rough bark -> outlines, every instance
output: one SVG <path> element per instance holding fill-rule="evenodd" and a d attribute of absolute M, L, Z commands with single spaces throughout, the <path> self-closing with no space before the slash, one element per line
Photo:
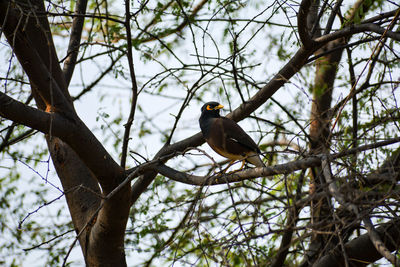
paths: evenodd
<path fill-rule="evenodd" d="M 103 197 L 111 191 L 125 178 L 125 172 L 112 158 L 83 122 L 79 118 L 75 112 L 59 62 L 52 39 L 43 1 L 21 1 L 17 3 L 2 1 L 0 5 L 0 19 L 1 27 L 9 43 L 30 80 L 33 95 L 39 109 L 35 109 L 19 102 L 14 101 L 2 92 L 0 96 L 4 116 L 45 133 L 51 155 L 58 175 L 62 183 L 71 216 L 76 232 L 80 233 L 79 240 L 86 262 L 90 266 L 125 266 L 124 241 L 125 228 L 129 212 L 130 185 L 125 186 L 113 197 L 107 200 L 98 214 L 96 220 L 90 221 L 100 204 L 101 197 L 99 185 L 101 185 Z"/>

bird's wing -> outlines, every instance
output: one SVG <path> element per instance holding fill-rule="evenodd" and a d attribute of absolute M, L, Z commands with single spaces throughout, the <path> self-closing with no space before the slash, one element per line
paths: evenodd
<path fill-rule="evenodd" d="M 238 144 L 248 149 L 249 150 L 260 153 L 260 151 L 257 145 L 249 135 L 234 121 L 230 119 L 223 117 L 221 117 L 222 121 L 222 127 L 224 131 L 224 135 L 228 140 L 227 139 L 228 143 L 230 141 Z"/>

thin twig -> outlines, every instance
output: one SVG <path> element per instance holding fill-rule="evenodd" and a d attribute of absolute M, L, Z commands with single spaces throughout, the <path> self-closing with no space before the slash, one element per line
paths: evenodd
<path fill-rule="evenodd" d="M 69 230 L 50 239 L 34 246 L 32 247 L 23 249 L 25 252 L 41 247 L 41 246 L 49 243 L 67 234 L 75 231 L 76 230 L 72 229 L 70 230 Z"/>
<path fill-rule="evenodd" d="M 131 29 L 130 22 L 131 18 L 130 7 L 130 0 L 125 0 L 125 25 L 127 37 L 127 55 L 130 74 L 132 95 L 131 102 L 130 113 L 127 122 L 124 126 L 125 126 L 122 149 L 121 162 L 121 167 L 125 169 L 128 148 L 130 132 L 131 127 L 134 119 L 135 113 L 138 94 L 138 91 L 136 78 L 133 61 L 132 42 Z"/>

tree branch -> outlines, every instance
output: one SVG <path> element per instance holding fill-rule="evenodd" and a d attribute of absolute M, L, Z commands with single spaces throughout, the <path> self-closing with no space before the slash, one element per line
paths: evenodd
<path fill-rule="evenodd" d="M 299 214 L 301 210 L 300 206 L 295 204 L 296 205 L 291 205 L 288 199 L 288 213 L 287 217 L 285 230 L 282 236 L 281 243 L 272 263 L 270 267 L 279 267 L 283 266 L 289 250 L 292 240 L 294 229 L 299 219 Z M 306 172 L 305 170 L 300 173 L 299 180 L 297 183 L 296 195 L 294 196 L 293 201 L 294 203 L 298 203 L 301 199 L 302 190 L 303 186 L 304 178 Z"/>
<path fill-rule="evenodd" d="M 299 36 L 302 43 L 306 49 L 310 49 L 315 45 L 315 41 L 311 38 L 307 21 L 308 21 L 308 13 L 309 13 L 312 2 L 312 0 L 303 0 L 300 5 L 299 10 L 297 17 L 298 27 Z"/>
<path fill-rule="evenodd" d="M 65 81 L 68 87 L 71 80 L 75 67 L 79 50 L 82 31 L 84 23 L 87 4 L 87 0 L 78 0 L 75 5 L 75 10 L 74 14 L 77 15 L 73 19 L 72 27 L 69 44 L 68 46 L 67 55 L 64 62 L 63 73 L 64 73 Z"/>
<path fill-rule="evenodd" d="M 345 246 L 346 253 L 351 264 L 351 266 L 365 266 L 370 263 L 372 263 L 383 257 L 376 249 L 374 245 L 371 241 L 368 232 L 348 242 Z M 376 231 L 380 238 L 388 249 L 392 251 L 398 249 L 400 246 L 400 220 L 394 219 L 389 222 L 382 225 L 376 228 Z M 316 267 L 331 267 L 344 266 L 344 256 L 342 252 L 339 248 L 336 248 L 316 262 L 313 266 Z"/>
<path fill-rule="evenodd" d="M 57 113 L 49 113 L 33 108 L 13 99 L 0 91 L 0 116 L 52 136 L 58 137 L 71 146 L 74 150 L 96 176 L 104 191 L 109 192 L 121 182 L 124 177 L 124 171 L 111 157 L 101 144 L 83 122 L 76 118 L 76 121 L 72 121 Z M 115 179 L 110 179 L 111 176 Z"/>
<path fill-rule="evenodd" d="M 65 137 L 69 129 L 73 128 L 73 123 L 56 113 L 48 113 L 31 107 L 13 99 L 0 91 L 0 116 L 39 131 L 46 134 L 53 134 L 59 136 L 61 135 Z"/>
<path fill-rule="evenodd" d="M 75 113 L 71 104 L 63 74 L 59 65 L 58 60 L 51 37 L 48 23 L 46 19 L 37 15 L 35 12 L 39 12 L 44 9 L 43 3 L 35 2 L 37 10 L 32 8 L 25 11 L 27 15 L 23 14 L 15 8 L 10 7 L 12 2 L 0 1 L 0 17 L 6 18 L 5 14 L 7 11 L 7 21 L 1 21 L 2 29 L 8 41 L 12 47 L 19 61 L 29 78 L 31 83 L 35 85 L 35 87 L 46 105 L 46 109 L 60 111 L 72 118 Z M 43 48 L 38 50 L 38 47 Z"/>
<path fill-rule="evenodd" d="M 342 193 L 341 194 L 332 178 L 331 168 L 327 157 L 322 157 L 322 167 L 325 179 L 328 184 L 328 187 L 331 194 L 340 204 L 356 215 L 356 219 L 360 218 L 359 208 L 354 204 L 347 201 Z M 388 260 L 395 266 L 400 266 L 400 260 L 394 255 L 392 255 L 383 242 L 380 237 L 372 223 L 369 217 L 366 214 L 362 219 L 365 226 L 368 232 L 371 241 L 375 247 L 376 250 L 384 257 Z"/>
<path fill-rule="evenodd" d="M 133 61 L 132 42 L 130 20 L 131 20 L 130 7 L 130 0 L 125 0 L 125 18 L 126 16 L 125 25 L 127 37 L 127 53 L 128 63 L 130 74 L 132 95 L 131 102 L 130 112 L 126 125 L 125 123 L 125 128 L 123 140 L 121 160 L 121 168 L 125 168 L 128 146 L 129 141 L 130 131 L 134 118 L 137 100 L 138 94 L 137 84 Z"/>
<path fill-rule="evenodd" d="M 160 164 L 154 166 L 154 170 L 167 177 L 173 180 L 187 184 L 194 185 L 215 185 L 241 181 L 261 177 L 268 177 L 280 174 L 288 174 L 298 170 L 301 170 L 321 165 L 321 158 L 324 157 L 331 159 L 335 159 L 339 158 L 363 151 L 400 142 L 400 137 L 378 142 L 361 146 L 338 153 L 329 155 L 322 154 L 291 162 L 277 165 L 260 168 L 253 168 L 247 169 L 230 174 L 224 174 L 218 173 L 211 176 L 198 176 L 189 174 L 175 170 L 162 163 L 164 159 L 160 160 Z M 173 156 L 166 156 L 165 159 Z"/>
<path fill-rule="evenodd" d="M 247 117 L 264 103 L 296 73 L 306 64 L 309 57 L 311 55 L 323 45 L 335 39 L 336 39 L 356 33 L 347 28 L 347 30 L 336 35 L 330 33 L 329 38 L 320 37 L 316 39 L 317 44 L 311 49 L 306 49 L 305 47 L 301 47 L 286 65 L 258 92 L 252 97 L 229 114 L 226 116 L 236 121 L 239 121 Z M 205 143 L 200 132 L 190 137 L 174 144 L 164 147 L 157 153 L 156 157 L 168 154 L 172 154 L 172 152 L 182 152 L 189 147 L 195 147 Z M 139 179 L 134 185 L 132 189 L 132 194 L 143 192 L 155 177 L 156 173 L 154 173 L 145 179 Z M 137 199 L 138 196 L 131 195 L 133 199 Z M 186 177 L 181 177 L 183 181 L 187 180 Z"/>
<path fill-rule="evenodd" d="M 372 23 L 367 23 L 363 24 L 359 24 L 350 26 L 329 34 L 321 36 L 321 37 L 315 39 L 316 42 L 321 43 L 325 43 L 344 37 L 348 37 L 355 34 L 365 32 L 373 32 L 379 34 L 384 35 L 393 39 L 397 41 L 400 41 L 400 33 L 390 31 L 384 28 Z"/>
<path fill-rule="evenodd" d="M 185 17 L 185 18 L 176 28 L 172 29 L 168 29 L 156 35 L 151 35 L 147 38 L 139 39 L 140 35 L 135 38 L 136 39 L 140 41 L 140 43 L 144 43 L 153 41 L 161 39 L 166 37 L 172 34 L 181 32 L 189 23 L 190 19 L 194 18 L 201 9 L 208 1 L 206 0 L 201 0 L 193 9 L 189 17 Z M 148 34 L 147 29 L 157 21 L 158 20 L 154 19 L 141 31 Z M 169 7 L 174 1 L 170 1 L 165 5 L 165 9 Z"/>

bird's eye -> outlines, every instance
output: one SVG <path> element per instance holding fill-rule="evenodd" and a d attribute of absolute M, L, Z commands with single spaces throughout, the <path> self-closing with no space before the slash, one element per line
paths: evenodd
<path fill-rule="evenodd" d="M 215 108 L 213 108 L 209 105 L 207 105 L 206 109 L 209 110 L 213 110 Z"/>

